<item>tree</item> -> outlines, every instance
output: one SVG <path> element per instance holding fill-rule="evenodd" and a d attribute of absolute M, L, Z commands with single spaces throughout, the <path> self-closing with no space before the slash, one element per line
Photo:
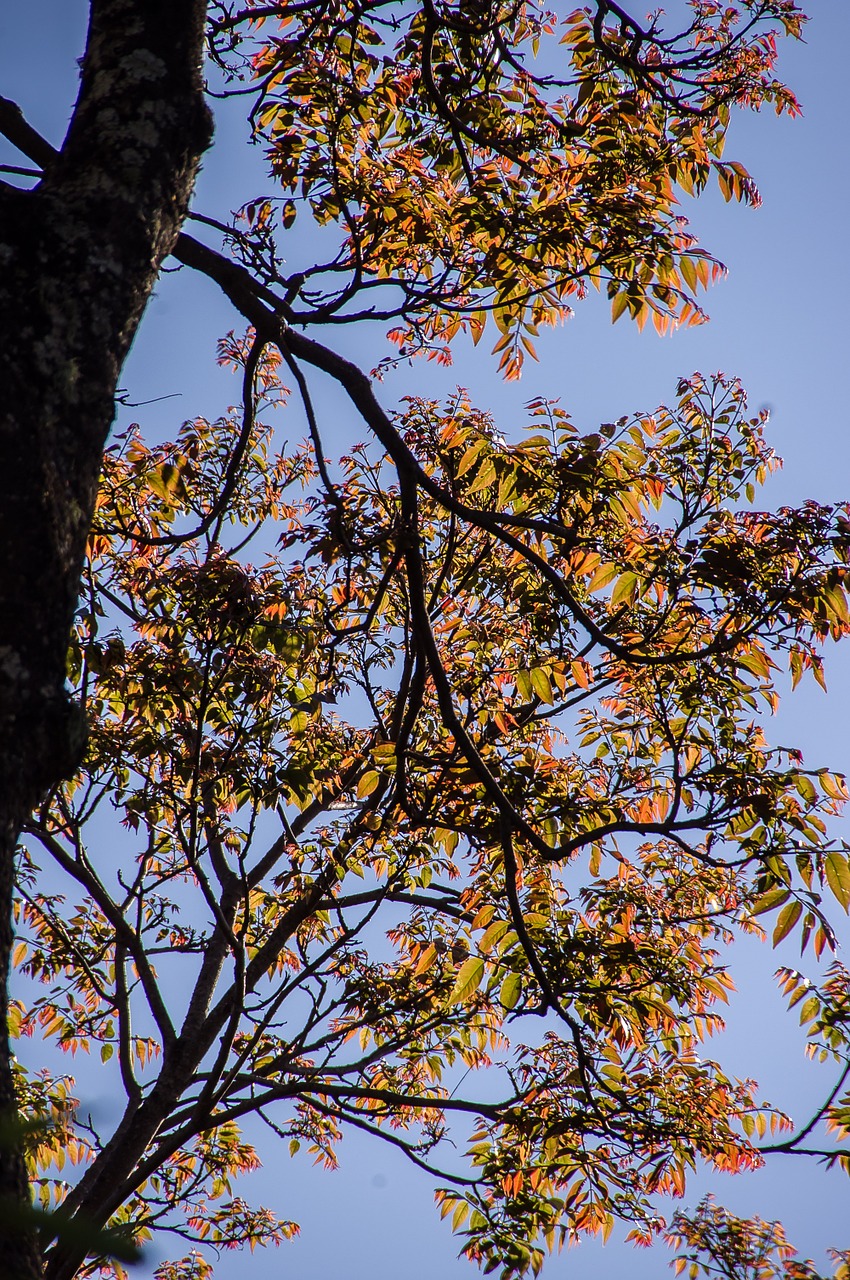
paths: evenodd
<path fill-rule="evenodd" d="M 150 290 L 185 215 L 199 158 L 211 137 L 200 72 L 205 4 L 186 1 L 137 5 L 126 0 L 104 0 L 93 5 L 79 99 L 66 141 L 58 155 L 28 127 L 12 102 L 0 102 L 0 129 L 45 171 L 35 191 L 22 191 L 5 182 L 0 187 L 0 210 L 4 239 L 0 318 L 3 401 L 0 420 L 0 528 L 2 599 L 0 632 L 0 980 L 4 993 L 8 979 L 14 849 L 24 817 L 52 786 L 75 770 L 85 738 L 80 713 L 65 691 L 65 660 L 103 449 L 113 415 L 116 381 Z M 14 1137 L 16 1110 L 5 1029 L 0 1039 L 0 1202 L 8 1219 L 21 1221 L 27 1197 L 26 1177 Z M 40 1264 L 27 1236 L 11 1241 L 3 1262 L 16 1277 L 40 1274 Z"/>
<path fill-rule="evenodd" d="M 729 1280 L 771 1280 L 775 1277 L 785 1280 L 815 1280 L 817 1273 L 811 1261 L 800 1259 L 787 1241 L 781 1223 L 766 1223 L 759 1219 L 743 1220 L 714 1204 L 712 1196 L 706 1196 L 693 1215 L 678 1212 L 674 1217 L 668 1239 L 680 1251 L 686 1244 L 690 1251 L 680 1252 L 675 1264 L 676 1274 L 681 1274 L 688 1265 L 690 1275 L 718 1276 Z M 845 1280 L 850 1262 L 849 1253 L 832 1250 L 837 1280 Z"/>
<path fill-rule="evenodd" d="M 33 191 L 3 190 L 13 217 L 12 289 L 40 274 L 55 361 L 28 329 L 3 354 L 14 367 L 4 480 L 30 501 L 8 510 L 3 583 L 9 585 L 5 787 L 7 850 L 23 829 L 18 962 L 45 990 L 8 1013 L 13 1034 L 41 1033 L 113 1063 L 127 1104 L 114 1133 L 87 1130 L 64 1079 L 18 1073 L 22 1143 L 53 1215 L 18 1240 L 15 1274 L 83 1275 L 101 1266 L 89 1233 L 110 1226 L 138 1239 L 157 1228 L 224 1245 L 281 1239 L 294 1227 L 231 1197 L 230 1178 L 257 1158 L 238 1125 L 249 1114 L 330 1161 L 341 1124 L 367 1129 L 432 1168 L 453 1119 L 471 1116 L 469 1162 L 442 1169 L 440 1198 L 470 1256 L 509 1275 L 540 1267 L 541 1246 L 627 1218 L 639 1236 L 662 1230 L 655 1194 L 680 1190 L 698 1158 L 724 1169 L 753 1167 L 768 1149 L 821 1152 L 818 1123 L 847 1130 L 846 972 L 835 963 L 817 988 L 787 972 L 787 993 L 839 1069 L 838 1085 L 800 1130 L 696 1052 L 730 983 L 719 945 L 775 910 L 774 939 L 796 931 L 820 956 L 833 940 L 820 889 L 850 903 L 847 849 L 830 840 L 826 821 L 845 797 L 842 780 L 767 745 L 756 711 L 775 702 L 777 658 L 821 678 L 820 642 L 850 628 L 843 584 L 850 526 L 846 509 L 751 510 L 773 458 L 734 381 L 683 382 L 676 405 L 579 436 L 558 404 L 534 403 L 531 433 L 511 443 L 463 397 L 386 412 L 365 373 L 308 330 L 384 321 L 403 360 L 418 352 L 445 360 L 453 337 L 494 323 L 502 372 L 515 377 L 540 325 L 555 323 L 590 284 L 608 289 L 615 318 L 691 323 L 716 265 L 686 232 L 674 197 L 717 176 L 728 198 L 755 199 L 748 174 L 720 158 L 731 105 L 795 107 L 773 74 L 775 28 L 799 35 L 801 14 L 785 0 L 720 7 L 700 1 L 674 36 L 604 0 L 556 21 L 528 6 L 330 6 L 311 2 L 212 10 L 210 53 L 233 93 L 251 88 L 251 119 L 282 195 L 251 197 L 231 224 L 216 249 L 179 230 L 207 127 L 199 93 L 200 7 L 94 4 L 80 100 L 66 145 L 56 154 L 6 104 L 1 128 L 45 173 Z M 152 448 L 134 434 L 110 448 L 86 553 L 95 483 L 121 361 L 160 263 L 168 253 L 217 282 L 252 328 L 221 346 L 242 377 L 242 406 L 218 422 L 189 422 L 173 444 Z M 334 471 L 326 459 L 304 365 L 336 378 L 372 436 Z M 281 450 L 264 419 L 287 398 L 280 379 L 293 383 L 310 427 L 307 446 Z M 307 259 L 284 276 L 280 245 L 295 220 L 321 227 Z M 130 835 L 119 865 L 88 832 L 109 806 Z M 505 1077 L 501 1100 L 486 1101 L 458 1076 L 494 1062 Z M 74 912 L 37 877 L 46 856 L 74 885 Z M 71 638 L 72 701 L 63 692 L 66 645 L 81 566 L 83 592 Z M 20 1157 L 5 1157 L 5 1193 L 22 1201 Z M 206 1264 L 194 1251 L 161 1276 L 202 1275 Z M 53 1177 L 66 1159 L 88 1162 L 70 1190 Z M 73 706 L 86 708 L 90 742 L 79 769 L 82 736 Z M 104 288 L 110 252 L 122 285 Z M 20 332 L 8 302 L 3 332 Z"/>

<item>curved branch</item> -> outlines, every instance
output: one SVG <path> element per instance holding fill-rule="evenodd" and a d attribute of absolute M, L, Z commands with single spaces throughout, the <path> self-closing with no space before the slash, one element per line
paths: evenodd
<path fill-rule="evenodd" d="M 244 366 L 242 389 L 242 425 L 226 469 L 217 499 L 195 528 L 186 532 L 161 535 L 150 535 L 140 530 L 131 530 L 121 526 L 101 526 L 104 532 L 118 534 L 140 545 L 149 547 L 160 546 L 176 547 L 203 536 L 224 515 L 238 483 L 240 470 L 253 433 L 255 422 L 254 388 L 257 369 L 263 351 L 269 340 L 255 332 Z"/>

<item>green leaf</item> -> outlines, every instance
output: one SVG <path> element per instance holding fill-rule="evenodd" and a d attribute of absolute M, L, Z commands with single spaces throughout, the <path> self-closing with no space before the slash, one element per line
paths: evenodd
<path fill-rule="evenodd" d="M 617 576 L 619 572 L 618 566 L 612 563 L 607 563 L 599 566 L 587 585 L 588 592 L 595 592 L 610 584 Z"/>
<path fill-rule="evenodd" d="M 620 291 L 615 296 L 612 303 L 612 323 L 615 323 L 623 314 L 627 308 L 628 304 L 628 294 L 624 291 Z"/>
<path fill-rule="evenodd" d="M 503 920 L 496 920 L 489 926 L 478 944 L 481 951 L 486 954 L 498 943 L 510 927 L 507 921 Z"/>
<path fill-rule="evenodd" d="M 476 956 L 472 956 L 467 959 L 458 972 L 455 983 L 448 1001 L 453 1004 L 466 1001 L 477 991 L 483 977 L 485 965 L 483 959 Z"/>
<path fill-rule="evenodd" d="M 779 914 L 773 933 L 772 939 L 774 947 L 786 937 L 792 930 L 802 914 L 802 906 L 799 901 L 793 900 L 786 905 Z"/>
<path fill-rule="evenodd" d="M 378 785 L 381 776 L 374 770 L 368 770 L 360 779 L 357 785 L 356 794 L 357 799 L 362 799 L 366 798 L 373 793 Z"/>
<path fill-rule="evenodd" d="M 813 783 L 810 778 L 804 775 L 798 775 L 795 779 L 795 787 L 799 795 L 809 804 L 814 804 L 817 798 L 817 792 Z"/>
<path fill-rule="evenodd" d="M 826 855 L 825 862 L 826 880 L 834 896 L 847 913 L 850 906 L 850 868 L 847 857 L 836 850 Z"/>
<path fill-rule="evenodd" d="M 740 666 L 760 678 L 767 678 L 770 674 L 770 664 L 765 654 L 756 648 L 753 648 L 749 653 L 738 656 L 737 660 Z"/>
<path fill-rule="evenodd" d="M 531 677 L 531 673 L 525 670 L 518 670 L 515 676 L 516 689 L 518 696 L 525 702 L 531 701 L 534 691 Z"/>
<path fill-rule="evenodd" d="M 468 490 L 468 494 L 472 495 L 492 486 L 496 479 L 496 469 L 493 460 L 488 457 L 483 462 L 477 474 L 473 483 Z"/>
<path fill-rule="evenodd" d="M 751 909 L 751 916 L 757 916 L 772 910 L 786 902 L 790 896 L 790 891 L 783 887 L 778 887 L 765 892 L 756 900 Z"/>
<path fill-rule="evenodd" d="M 848 609 L 847 600 L 841 586 L 837 584 L 833 584 L 824 588 L 820 594 L 828 613 L 845 626 L 850 626 L 850 613 Z"/>
<path fill-rule="evenodd" d="M 458 1231 L 465 1221 L 469 1213 L 469 1206 L 465 1201 L 461 1200 L 457 1205 L 452 1216 L 452 1231 Z"/>
<path fill-rule="evenodd" d="M 819 1015 L 821 1005 L 820 1000 L 817 995 L 811 995 L 806 999 L 801 1008 L 799 1017 L 800 1025 L 810 1022 Z"/>
<path fill-rule="evenodd" d="M 474 442 L 465 452 L 462 457 L 455 473 L 456 478 L 462 477 L 475 463 L 480 453 L 488 447 L 489 442 L 485 437 L 481 437 Z"/>
<path fill-rule="evenodd" d="M 694 263 L 692 259 L 685 254 L 680 260 L 679 266 L 683 277 L 688 287 L 692 293 L 696 292 L 698 283 L 696 271 Z"/>
<path fill-rule="evenodd" d="M 506 977 L 502 983 L 499 993 L 499 999 L 501 1003 L 506 1009 L 510 1010 L 514 1009 L 519 1000 L 522 989 L 522 980 L 521 975 L 515 972 L 511 972 Z"/>
<path fill-rule="evenodd" d="M 630 571 L 626 571 L 618 578 L 611 595 L 612 608 L 622 603 L 630 604 L 634 602 L 637 592 L 639 580 L 636 574 Z"/>
<path fill-rule="evenodd" d="M 164 463 L 148 475 L 148 486 L 156 495 L 167 501 L 175 496 L 180 484 L 181 476 L 179 468 L 172 464 Z"/>
<path fill-rule="evenodd" d="M 550 705 L 554 702 L 553 691 L 549 675 L 543 668 L 535 668 L 530 673 L 530 677 L 533 690 L 543 703 Z"/>

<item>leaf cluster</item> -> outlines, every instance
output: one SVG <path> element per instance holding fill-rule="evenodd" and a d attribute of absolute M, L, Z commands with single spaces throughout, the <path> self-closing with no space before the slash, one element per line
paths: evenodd
<path fill-rule="evenodd" d="M 515 378 L 540 329 L 563 320 L 589 287 L 606 290 L 616 319 L 625 312 L 660 329 L 705 318 L 695 295 L 721 270 L 688 230 L 678 201 L 700 193 L 714 174 L 726 199 L 758 202 L 757 188 L 741 163 L 722 159 L 731 108 L 771 105 L 779 112 L 798 110 L 794 97 L 775 77 L 776 34 L 800 36 L 803 16 L 789 0 L 749 0 L 733 6 L 690 2 L 680 30 L 663 28 L 660 15 L 640 22 L 619 5 L 600 0 L 561 16 L 536 3 L 467 4 L 427 0 L 420 5 L 315 1 L 235 9 L 223 4 L 212 26 L 211 51 L 232 91 L 251 94 L 254 137 L 264 148 L 278 190 L 249 200 L 228 232 L 236 254 L 266 286 L 284 288 L 288 318 L 299 323 L 337 324 L 372 318 L 390 323 L 402 356 L 423 350 L 445 361 L 459 331 L 478 341 L 489 319 L 495 323 L 500 367 Z M 322 228 L 328 256 L 317 263 L 312 236 L 306 258 L 297 253 L 299 220 L 305 215 Z M 293 268 L 281 274 L 284 255 Z"/>
<path fill-rule="evenodd" d="M 820 953 L 834 944 L 823 896 L 848 907 L 848 853 L 828 829 L 846 794 L 842 779 L 769 744 L 761 718 L 777 704 L 780 666 L 821 676 L 821 645 L 850 629 L 844 589 L 850 526 L 845 508 L 755 510 L 750 500 L 776 464 L 736 382 L 695 378 L 681 384 L 676 403 L 581 435 L 557 403 L 532 401 L 526 426 L 508 441 L 462 391 L 447 404 L 412 399 L 394 425 L 409 469 L 362 445 L 332 466 L 314 445 L 281 446 L 272 427 L 287 405 L 276 361 L 231 338 L 222 355 L 249 374 L 251 402 L 216 422 L 186 422 L 174 442 L 151 448 L 132 430 L 108 452 L 68 668 L 87 706 L 92 734 L 83 772 L 51 798 L 28 828 L 16 962 L 31 983 L 12 1032 L 45 1037 L 66 1052 L 96 1052 L 122 1098 L 136 1148 L 112 1140 L 79 1112 L 62 1083 L 27 1075 L 21 1097 L 54 1135 L 31 1154 L 40 1178 L 77 1150 L 85 1172 L 49 1191 L 62 1222 L 99 1221 L 139 1239 L 166 1228 L 194 1250 L 160 1269 L 161 1278 L 205 1274 L 201 1249 L 279 1242 L 298 1228 L 234 1195 L 233 1180 L 260 1160 L 239 1123 L 257 1116 L 290 1147 L 332 1167 L 346 1126 L 376 1135 L 440 1178 L 439 1201 L 472 1258 L 508 1277 L 539 1269 L 545 1248 L 629 1221 L 642 1233 L 660 1231 L 657 1195 L 680 1194 L 699 1163 L 731 1171 L 759 1166 L 768 1129 L 775 1149 L 795 1150 L 807 1135 L 701 1052 L 731 988 L 727 942 L 777 910 L 776 942 L 793 933 Z M 836 969 L 803 1011 L 841 1065 L 846 1063 L 844 974 Z M 834 1096 L 817 1112 L 843 1137 L 847 1099 Z M 66 887 L 48 894 L 34 872 L 47 857 Z"/>

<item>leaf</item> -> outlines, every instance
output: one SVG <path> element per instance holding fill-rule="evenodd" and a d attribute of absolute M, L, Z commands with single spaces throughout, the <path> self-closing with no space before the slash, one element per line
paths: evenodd
<path fill-rule="evenodd" d="M 850 908 L 850 867 L 847 856 L 835 851 L 826 854 L 824 863 L 827 882 L 834 896 L 847 913 Z"/>
<path fill-rule="evenodd" d="M 739 665 L 760 678 L 769 678 L 771 665 L 765 654 L 757 648 L 753 647 L 749 652 L 738 656 Z"/>
<path fill-rule="evenodd" d="M 503 920 L 495 920 L 487 929 L 478 944 L 479 948 L 484 954 L 488 954 L 492 949 L 504 936 L 508 931 L 510 927 L 507 921 Z"/>
<path fill-rule="evenodd" d="M 834 584 L 822 588 L 821 597 L 829 613 L 839 622 L 846 627 L 850 626 L 850 613 L 845 595 L 840 585 Z"/>
<path fill-rule="evenodd" d="M 484 974 L 485 966 L 483 959 L 477 956 L 470 956 L 463 964 L 458 972 L 454 986 L 449 997 L 449 1003 L 453 1004 L 467 1001 L 478 990 Z"/>
<path fill-rule="evenodd" d="M 452 1230 L 457 1231 L 462 1227 L 466 1220 L 469 1213 L 469 1206 L 466 1201 L 460 1200 L 457 1204 L 452 1217 Z"/>
<path fill-rule="evenodd" d="M 843 775 L 831 774 L 825 770 L 820 773 L 819 778 L 821 786 L 825 794 L 831 799 L 837 802 L 842 803 L 847 801 L 848 797 L 846 782 Z"/>
<path fill-rule="evenodd" d="M 588 592 L 594 592 L 603 588 L 611 583 L 617 576 L 619 572 L 618 566 L 612 563 L 608 563 L 599 566 L 587 585 Z"/>
<path fill-rule="evenodd" d="M 792 930 L 802 914 L 802 906 L 799 901 L 793 900 L 786 905 L 779 914 L 773 933 L 772 941 L 775 948 Z"/>
<path fill-rule="evenodd" d="M 679 266 L 683 277 L 688 287 L 692 293 L 696 292 L 698 285 L 697 274 L 693 260 L 687 255 L 683 255 L 679 262 Z"/>
<path fill-rule="evenodd" d="M 554 703 L 554 696 L 551 681 L 548 672 L 543 669 L 538 667 L 531 670 L 530 677 L 532 689 L 544 704 L 550 705 Z"/>
<path fill-rule="evenodd" d="M 459 479 L 475 464 L 481 452 L 488 448 L 489 442 L 486 437 L 482 437 L 477 440 L 465 451 L 455 472 L 455 477 Z"/>
<path fill-rule="evenodd" d="M 819 1015 L 821 1007 L 821 1002 L 817 995 L 811 995 L 805 1000 L 800 1009 L 799 1020 L 801 1026 L 813 1020 Z"/>
<path fill-rule="evenodd" d="M 623 314 L 627 309 L 629 301 L 628 294 L 624 291 L 619 291 L 614 297 L 612 304 L 612 322 L 616 322 Z"/>
<path fill-rule="evenodd" d="M 817 791 L 811 779 L 807 775 L 799 774 L 794 777 L 795 788 L 800 796 L 806 801 L 808 805 L 814 805 L 817 799 Z"/>
<path fill-rule="evenodd" d="M 515 675 L 515 680 L 517 692 L 519 696 L 524 702 L 528 702 L 532 700 L 534 692 L 530 671 L 519 669 Z"/>
<path fill-rule="evenodd" d="M 495 483 L 497 476 L 495 465 L 492 459 L 488 457 L 483 462 L 477 473 L 474 481 L 467 491 L 470 496 L 490 487 Z"/>
<path fill-rule="evenodd" d="M 618 578 L 611 595 L 611 606 L 615 607 L 622 603 L 632 604 L 636 596 L 639 583 L 637 575 L 630 571 L 626 571 Z"/>
<path fill-rule="evenodd" d="M 504 978 L 499 991 L 499 1001 L 508 1010 L 514 1009 L 518 1003 L 522 990 L 522 980 L 521 975 L 515 972 L 511 972 Z"/>
<path fill-rule="evenodd" d="M 593 672 L 590 664 L 583 660 L 574 660 L 571 664 L 571 670 L 574 681 L 579 688 L 588 689 L 591 684 Z"/>
<path fill-rule="evenodd" d="M 790 891 L 783 887 L 776 887 L 762 894 L 755 902 L 750 910 L 752 916 L 757 916 L 772 910 L 786 902 L 790 896 Z"/>
<path fill-rule="evenodd" d="M 169 463 L 163 463 L 160 467 L 151 472 L 148 478 L 148 484 L 151 490 L 165 501 L 172 501 L 177 493 L 181 480 L 181 473 L 178 467 Z"/>
<path fill-rule="evenodd" d="M 360 778 L 357 785 L 356 794 L 357 799 L 365 799 L 374 792 L 378 785 L 380 780 L 380 776 L 376 770 L 369 770 Z"/>

